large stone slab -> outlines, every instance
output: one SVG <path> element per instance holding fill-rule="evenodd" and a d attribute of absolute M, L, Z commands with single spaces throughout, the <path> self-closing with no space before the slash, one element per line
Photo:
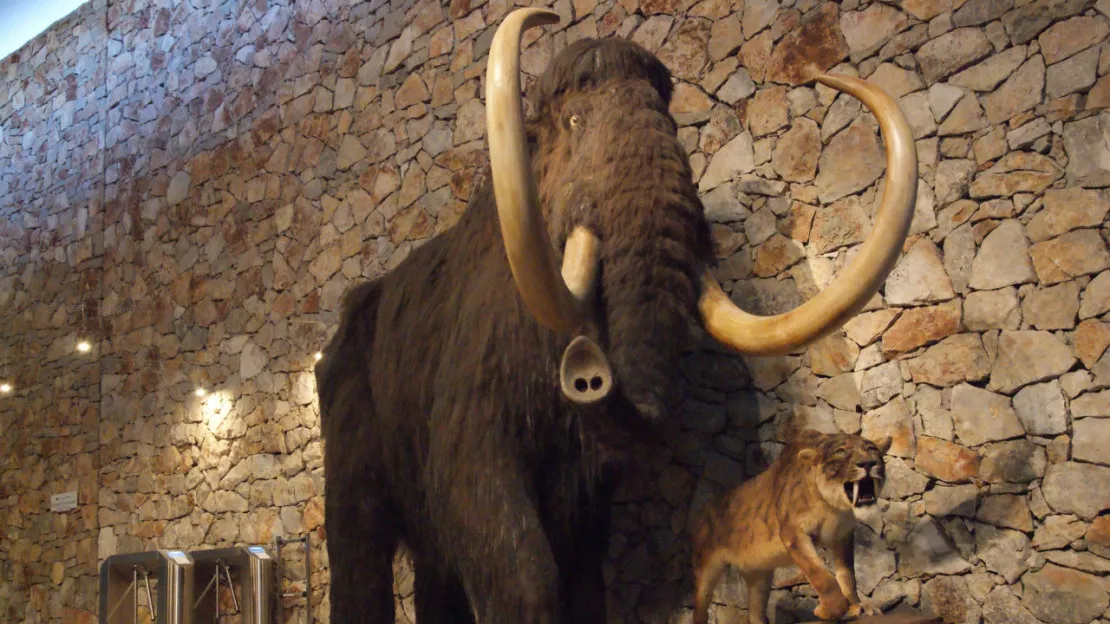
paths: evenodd
<path fill-rule="evenodd" d="M 917 454 L 915 458 L 915 467 L 926 474 L 950 483 L 957 483 L 966 482 L 978 476 L 980 464 L 978 455 L 973 451 L 961 445 L 936 438 L 922 436 L 917 439 Z"/>
<path fill-rule="evenodd" d="M 1084 418 L 1078 420 L 1073 424 L 1072 457 L 1076 460 L 1096 463 L 1104 465 L 1110 465 L 1110 419 L 1102 418 Z"/>
<path fill-rule="evenodd" d="M 1021 303 L 1016 289 L 1011 287 L 997 290 L 971 292 L 965 297 L 963 305 L 963 322 L 966 328 L 971 331 L 988 331 L 994 329 L 1016 330 L 1020 328 L 1021 318 Z"/>
<path fill-rule="evenodd" d="M 821 143 L 820 134 L 816 122 L 806 118 L 796 120 L 790 129 L 778 139 L 772 154 L 772 165 L 783 179 L 792 182 L 807 182 L 813 180 L 816 172 L 821 152 Z"/>
<path fill-rule="evenodd" d="M 703 193 L 714 189 L 720 185 L 731 180 L 744 173 L 749 173 L 755 169 L 755 163 L 752 136 L 747 132 L 742 132 L 733 138 L 715 153 L 707 168 L 699 181 L 699 188 Z"/>
<path fill-rule="evenodd" d="M 1069 232 L 1056 238 L 1035 244 L 1029 250 L 1034 267 L 1041 282 L 1047 285 L 1059 283 L 1077 277 L 1099 272 L 1110 267 L 1110 253 L 1105 242 L 1095 229 L 1081 229 Z"/>
<path fill-rule="evenodd" d="M 900 397 L 896 397 L 885 405 L 877 409 L 865 413 L 862 419 L 862 427 L 861 436 L 871 440 L 878 440 L 890 435 L 892 444 L 888 454 L 898 457 L 913 457 L 916 452 L 916 438 L 914 433 L 913 418 L 905 400 Z"/>
<path fill-rule="evenodd" d="M 953 386 L 966 381 L 977 381 L 985 378 L 991 373 L 991 363 L 978 334 L 959 334 L 950 337 L 926 349 L 924 353 L 908 362 L 911 378 L 916 382 L 942 387 Z"/>
<path fill-rule="evenodd" d="M 880 138 L 862 118 L 836 135 L 821 154 L 816 182 L 820 198 L 823 203 L 830 203 L 847 195 L 855 193 L 866 188 L 876 181 L 885 170 L 886 161 Z"/>
<path fill-rule="evenodd" d="M 982 103 L 989 122 L 994 123 L 1005 121 L 1018 113 L 1031 109 L 1040 103 L 1046 79 L 1046 68 L 1042 57 L 1037 55 L 1027 61 L 993 92 L 983 97 Z"/>
<path fill-rule="evenodd" d="M 1028 254 L 1029 242 L 1025 233 L 1025 229 L 1018 220 L 1005 220 L 985 237 L 972 264 L 969 286 L 977 290 L 995 290 L 1008 286 L 1035 281 L 1036 277 L 1033 264 Z"/>
<path fill-rule="evenodd" d="M 1054 335 L 1046 331 L 1003 331 L 998 340 L 998 353 L 991 375 L 989 387 L 995 391 L 1011 393 L 1029 384 L 1054 378 L 1068 371 L 1076 360 L 1070 349 Z"/>
<path fill-rule="evenodd" d="M 1064 145 L 1068 156 L 1067 178 L 1068 186 L 1101 187 L 1110 186 L 1110 111 L 1104 111 L 1098 115 L 1065 124 L 1063 136 Z"/>
<path fill-rule="evenodd" d="M 989 443 L 979 449 L 982 456 L 979 466 L 979 475 L 983 480 L 993 483 L 1029 483 L 1043 476 L 1047 460 L 1045 448 L 1023 439 Z"/>
<path fill-rule="evenodd" d="M 1009 587 L 1001 586 L 994 589 L 983 603 L 983 619 L 986 624 L 1040 624 L 1038 620 L 1024 607 Z"/>
<path fill-rule="evenodd" d="M 979 28 L 960 28 L 940 36 L 923 45 L 917 53 L 917 58 L 927 83 L 932 84 L 969 65 L 987 56 L 993 50 L 986 36 Z"/>
<path fill-rule="evenodd" d="M 767 66 L 767 80 L 774 82 L 788 84 L 797 84 L 810 80 L 813 70 L 822 71 L 827 70 L 846 58 L 851 53 L 838 21 L 839 13 L 837 4 L 822 4 L 819 9 L 808 15 L 799 27 L 782 38 L 774 48 Z"/>
<path fill-rule="evenodd" d="M 1110 209 L 1110 204 L 1104 192 L 1073 187 L 1061 189 L 1050 189 L 1045 194 L 1043 208 L 1029 221 L 1026 231 L 1030 240 L 1035 243 L 1045 241 L 1075 229 L 1087 227 L 1096 227 L 1102 223 Z"/>
<path fill-rule="evenodd" d="M 1026 432 L 1031 435 L 1046 436 L 1058 435 L 1067 432 L 1067 412 L 1060 384 L 1056 379 L 1045 383 L 1027 386 L 1018 392 L 1013 399 L 1014 408 Z"/>
<path fill-rule="evenodd" d="M 1005 80 L 1022 64 L 1026 56 L 1024 46 L 1018 46 L 991 56 L 977 64 L 956 74 L 949 79 L 949 84 L 977 91 L 988 92 L 994 89 Z"/>
<path fill-rule="evenodd" d="M 974 199 L 981 199 L 993 197 L 1009 197 L 1019 193 L 1038 193 L 1045 190 L 1063 175 L 1063 171 L 1051 158 L 1035 153 L 1018 151 L 1007 154 L 992 167 L 977 176 L 969 188 L 969 196 Z"/>
<path fill-rule="evenodd" d="M 1102 511 L 1110 508 L 1110 467 L 1076 462 L 1066 462 L 1049 466 L 1042 485 L 1042 489 L 1046 502 L 1057 512 L 1074 514 L 1089 521 L 1093 519 Z"/>
<path fill-rule="evenodd" d="M 1038 39 L 1039 44 L 1046 63 L 1051 65 L 1076 53 L 1092 46 L 1103 40 L 1110 30 L 1104 17 L 1098 16 L 1078 16 L 1055 24 L 1043 32 Z"/>
<path fill-rule="evenodd" d="M 966 576 L 939 576 L 926 581 L 921 589 L 921 608 L 925 614 L 940 616 L 945 622 L 962 623 L 978 622 L 981 614 L 981 609 L 969 590 Z"/>
<path fill-rule="evenodd" d="M 1002 22 L 1013 43 L 1018 45 L 1026 43 L 1036 37 L 1056 20 L 1083 12 L 1088 8 L 1094 5 L 1094 0 L 1037 0 L 1011 11 L 1002 16 Z"/>
<path fill-rule="evenodd" d="M 1024 593 L 1022 602 L 1029 611 L 1042 620 L 1051 624 L 1086 624 L 1099 617 L 1107 607 L 1110 599 L 1105 585 L 1099 577 L 1048 563 L 1041 570 L 1026 575 L 1023 580 Z"/>
<path fill-rule="evenodd" d="M 907 352 L 957 333 L 961 330 L 961 308 L 959 300 L 953 300 L 940 305 L 907 310 L 883 336 L 882 349 L 884 354 L 894 354 Z"/>
<path fill-rule="evenodd" d="M 918 240 L 893 268 L 885 284 L 884 290 L 887 302 L 893 305 L 916 305 L 946 301 L 956 296 L 951 281 L 945 270 L 939 251 L 934 243 L 926 237 Z"/>
<path fill-rule="evenodd" d="M 1028 293 L 1022 303 L 1024 320 L 1034 328 L 1045 330 L 1052 330 L 1071 329 L 1075 327 L 1075 321 L 1079 306 L 1079 284 L 1074 281 L 1068 281 L 1057 285 L 1038 289 Z"/>
<path fill-rule="evenodd" d="M 952 390 L 951 403 L 955 430 L 961 442 L 968 446 L 975 447 L 986 442 L 1002 440 L 1023 436 L 1025 431 L 1008 397 L 990 392 L 965 383 L 957 386 Z"/>
<path fill-rule="evenodd" d="M 900 570 L 902 574 L 911 577 L 921 575 L 959 574 L 971 568 L 971 564 L 964 559 L 937 522 L 926 516 L 913 530 L 908 537 L 906 542 L 899 547 Z"/>

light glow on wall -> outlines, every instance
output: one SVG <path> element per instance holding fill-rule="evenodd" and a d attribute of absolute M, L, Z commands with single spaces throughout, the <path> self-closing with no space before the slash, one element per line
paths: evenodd
<path fill-rule="evenodd" d="M 76 346 L 76 350 L 81 353 L 88 353 L 91 349 L 91 344 L 87 341 L 79 341 Z"/>
<path fill-rule="evenodd" d="M 0 60 L 4 59 L 59 20 L 65 17 L 85 3 L 88 0 L 53 0 L 49 3 L 38 0 L 2 0 L 0 4 Z"/>
<path fill-rule="evenodd" d="M 0 383 L 0 394 L 7 394 L 11 392 L 13 388 L 12 388 L 11 384 L 4 382 L 6 383 Z"/>
<path fill-rule="evenodd" d="M 203 395 L 197 394 L 202 397 L 199 403 L 199 408 L 203 419 L 210 431 L 215 432 L 225 420 L 231 412 L 233 405 L 232 397 L 230 391 L 216 391 L 209 393 L 207 392 Z M 198 387 L 198 391 L 204 390 Z"/>

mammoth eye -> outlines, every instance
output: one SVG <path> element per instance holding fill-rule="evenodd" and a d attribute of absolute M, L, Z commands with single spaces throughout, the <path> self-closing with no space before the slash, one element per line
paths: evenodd
<path fill-rule="evenodd" d="M 578 126 L 581 122 L 581 118 L 578 114 L 570 116 L 569 123 L 572 128 Z"/>

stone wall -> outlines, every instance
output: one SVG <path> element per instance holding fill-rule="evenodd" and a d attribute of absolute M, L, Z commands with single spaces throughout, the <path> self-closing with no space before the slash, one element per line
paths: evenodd
<path fill-rule="evenodd" d="M 737 358 L 705 345 L 683 361 L 688 398 L 676 412 L 665 446 L 635 470 L 618 497 L 609 566 L 611 622 L 658 621 L 689 617 L 688 511 L 712 492 L 756 473 L 780 450 L 783 425 L 800 421 L 818 429 L 894 435 L 885 500 L 858 531 L 857 562 L 862 593 L 882 607 L 907 603 L 961 622 L 1110 622 L 1110 454 L 1110 195 L 1110 76 L 1110 5 L 1089 0 L 907 0 L 892 4 L 703 0 L 558 0 L 562 23 L 527 38 L 522 67 L 530 79 L 568 42 L 590 36 L 628 36 L 660 55 L 678 79 L 674 108 L 712 222 L 726 290 L 749 311 L 788 310 L 828 283 L 868 233 L 885 158 L 871 117 L 850 97 L 796 83 L 806 62 L 866 77 L 899 97 L 917 139 L 921 179 L 912 237 L 881 295 L 840 332 L 793 357 Z M 75 621 L 94 612 L 96 563 L 114 552 L 269 541 L 276 535 L 313 534 L 314 618 L 326 621 L 327 559 L 323 549 L 321 445 L 311 369 L 347 286 L 396 266 L 411 249 L 454 223 L 484 166 L 484 66 L 495 26 L 511 7 L 507 2 L 193 2 L 100 0 L 52 28 L 0 66 L 0 376 L 14 380 L 15 392 L 0 396 L 0 615 L 14 621 Z M 776 578 L 775 621 L 786 622 L 815 605 L 812 591 L 788 570 Z M 717 621 L 739 619 L 745 600 L 733 575 L 718 591 Z M 397 562 L 398 621 L 412 620 L 412 573 L 402 556 Z M 69 514 L 49 514 L 47 495 L 78 488 L 82 506 Z M 287 587 L 303 585 L 294 548 L 287 549 Z M 92 353 L 75 354 L 73 344 L 92 336 Z"/>
<path fill-rule="evenodd" d="M 74 349 L 79 340 L 94 340 L 104 330 L 98 314 L 103 262 L 103 159 L 104 1 L 88 3 L 0 65 L 0 381 L 13 389 L 0 397 L 0 622 L 43 621 L 85 622 L 96 607 L 99 442 L 100 366 L 95 351 L 82 355 Z M 78 508 L 63 514 L 49 513 L 51 495 L 76 490 Z"/>

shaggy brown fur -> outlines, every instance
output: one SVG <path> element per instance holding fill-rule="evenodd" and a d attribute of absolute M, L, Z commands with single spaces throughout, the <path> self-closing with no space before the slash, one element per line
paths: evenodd
<path fill-rule="evenodd" d="M 796 563 L 821 598 L 815 614 L 819 619 L 834 619 L 846 615 L 875 614 L 873 609 L 862 607 L 856 591 L 854 572 L 854 507 L 875 504 L 885 475 L 884 454 L 890 449 L 890 436 L 876 444 L 857 435 L 800 432 L 765 472 L 715 498 L 701 509 L 692 530 L 695 585 L 694 624 L 706 624 L 712 595 L 727 565 L 737 567 L 749 590 L 749 623 L 763 624 L 774 570 Z M 835 576 L 826 568 L 815 547 L 829 548 L 834 562 Z"/>
<path fill-rule="evenodd" d="M 538 187 L 551 236 L 559 249 L 575 225 L 589 225 L 602 241 L 596 322 L 582 329 L 606 350 L 616 376 L 616 392 L 607 403 L 585 409 L 563 398 L 556 379 L 561 355 L 572 337 L 543 329 L 527 312 L 513 282 L 503 246 L 490 183 L 478 188 L 458 225 L 414 251 L 395 271 L 347 293 L 339 328 L 316 370 L 325 440 L 326 501 L 332 622 L 393 622 L 392 557 L 402 539 L 411 549 L 415 571 L 415 605 L 419 624 L 481 620 L 485 623 L 603 623 L 606 613 L 601 565 L 607 550 L 609 502 L 614 469 L 623 461 L 630 423 L 649 422 L 664 416 L 664 398 L 696 311 L 699 270 L 712 259 L 709 230 L 685 154 L 668 111 L 672 80 L 663 64 L 636 44 L 621 40 L 583 40 L 563 51 L 537 84 L 537 116 L 528 123 Z"/>

